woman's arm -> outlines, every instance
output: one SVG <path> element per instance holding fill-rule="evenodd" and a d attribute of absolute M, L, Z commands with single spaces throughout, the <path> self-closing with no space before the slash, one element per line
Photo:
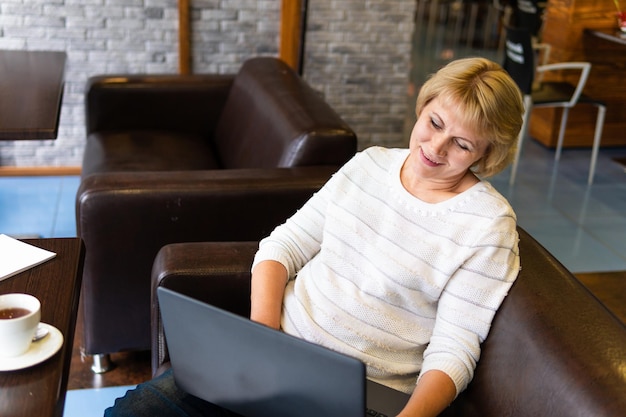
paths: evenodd
<path fill-rule="evenodd" d="M 441 413 L 456 397 L 456 388 L 454 383 L 450 377 L 441 371 L 431 370 L 422 375 L 411 396 L 407 404 L 398 417 L 434 417 Z"/>
<path fill-rule="evenodd" d="M 269 260 L 261 262 L 255 266 L 252 272 L 251 287 L 251 319 L 275 329 L 280 329 L 281 311 L 285 287 L 288 278 L 286 269 L 281 263 Z"/>
<path fill-rule="evenodd" d="M 327 203 L 324 199 L 325 190 L 320 190 L 300 209 L 283 224 L 275 228 L 269 236 L 261 240 L 252 268 L 251 291 L 251 319 L 275 329 L 280 329 L 280 324 L 285 287 L 289 278 L 294 278 L 299 270 L 319 251 L 323 234 L 324 214 Z"/>
<path fill-rule="evenodd" d="M 434 416 L 442 412 L 458 393 L 464 390 L 473 377 L 476 364 L 480 356 L 481 344 L 487 336 L 494 316 L 518 274 L 520 262 L 517 242 L 518 237 L 513 220 L 504 219 L 500 225 L 494 224 L 477 243 L 474 251 L 448 281 L 439 299 L 435 324 L 428 346 L 425 351 L 421 370 L 422 374 L 407 407 L 406 412 L 413 411 L 413 407 L 417 407 L 414 416 Z M 413 414 L 401 414 L 402 417 Z"/>

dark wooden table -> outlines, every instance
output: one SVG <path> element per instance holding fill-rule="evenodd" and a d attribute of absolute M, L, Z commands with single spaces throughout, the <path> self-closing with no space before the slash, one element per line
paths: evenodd
<path fill-rule="evenodd" d="M 64 84 L 64 71 L 66 59 L 66 52 L 30 51 L 16 51 L 0 50 L 0 140 L 56 139 L 57 134 Z"/>
<path fill-rule="evenodd" d="M 77 238 L 63 238 L 61 239 L 33 239 L 26 242 L 56 253 L 56 257 L 42 264 L 0 282 L 0 294 L 19 292 L 28 293 L 37 297 L 41 303 L 41 321 L 59 329 L 64 337 L 63 345 L 60 350 L 50 358 L 41 363 L 25 369 L 0 372 L 0 417 L 61 417 L 63 414 L 79 300 L 84 252 L 82 241 Z"/>

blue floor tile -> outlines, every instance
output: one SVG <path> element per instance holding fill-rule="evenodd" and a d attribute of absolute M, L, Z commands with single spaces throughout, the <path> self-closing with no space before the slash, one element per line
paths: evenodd
<path fill-rule="evenodd" d="M 76 236 L 74 201 L 79 182 L 79 177 L 69 176 L 60 177 L 0 177 L 0 233 L 21 237 L 71 237 Z"/>
<path fill-rule="evenodd" d="M 521 159 L 516 182 L 512 187 L 508 183 L 510 173 L 508 169 L 491 180 L 493 185 L 506 196 L 517 213 L 519 225 L 524 228 L 572 272 L 601 272 L 626 270 L 626 174 L 622 166 L 614 162 L 614 158 L 626 156 L 626 148 L 601 149 L 594 182 L 591 186 L 587 185 L 590 154 L 588 150 L 565 150 L 558 164 L 554 161 L 554 152 L 535 141 L 527 140 L 524 145 L 524 151 Z"/>
<path fill-rule="evenodd" d="M 127 390 L 134 388 L 136 386 L 117 386 L 113 387 L 91 389 L 71 390 L 67 392 L 64 412 L 63 417 L 102 417 L 106 408 L 111 407 L 114 403 L 115 399 L 124 396 Z"/>
<path fill-rule="evenodd" d="M 75 198 L 77 190 L 80 184 L 80 177 L 62 177 L 59 192 L 59 201 L 54 224 L 54 228 L 52 231 L 52 237 L 72 237 L 76 236 L 75 207 Z"/>

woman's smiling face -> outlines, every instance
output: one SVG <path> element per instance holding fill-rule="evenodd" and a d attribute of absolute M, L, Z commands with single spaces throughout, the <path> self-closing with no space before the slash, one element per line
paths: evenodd
<path fill-rule="evenodd" d="M 488 141 L 473 128 L 465 125 L 459 107 L 455 105 L 444 105 L 439 98 L 435 98 L 424 107 L 412 131 L 409 145 L 410 151 L 410 170 L 419 178 L 453 183 L 461 180 L 475 163 L 482 158 L 489 146 Z"/>

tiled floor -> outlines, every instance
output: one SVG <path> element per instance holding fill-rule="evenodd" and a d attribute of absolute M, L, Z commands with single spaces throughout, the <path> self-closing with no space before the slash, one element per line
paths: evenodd
<path fill-rule="evenodd" d="M 21 237 L 39 236 L 44 238 L 59 237 L 72 237 L 76 235 L 74 200 L 80 180 L 78 176 L 40 177 L 0 177 L 0 233 Z"/>
<path fill-rule="evenodd" d="M 613 158 L 626 156 L 626 148 L 601 150 L 594 184 L 589 187 L 586 183 L 590 154 L 590 150 L 565 150 L 558 165 L 553 162 L 554 152 L 533 141 L 528 141 L 524 149 L 517 180 L 513 187 L 508 185 L 509 169 L 491 180 L 495 187 L 509 199 L 518 216 L 518 223 L 540 242 L 574 273 L 615 271 L 626 270 L 626 173 L 623 166 L 615 162 Z"/>
<path fill-rule="evenodd" d="M 121 386 L 69 391 L 66 397 L 66 402 L 64 410 L 64 417 L 102 417 L 105 409 L 113 405 L 115 399 L 123 396 L 127 390 L 135 386 Z"/>

